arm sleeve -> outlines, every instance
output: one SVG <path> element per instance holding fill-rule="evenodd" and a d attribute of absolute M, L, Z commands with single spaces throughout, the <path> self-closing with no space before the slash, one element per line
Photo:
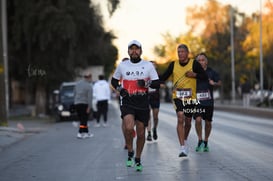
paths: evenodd
<path fill-rule="evenodd" d="M 165 82 L 170 76 L 173 72 L 174 66 L 174 62 L 175 61 L 171 62 L 165 72 L 159 76 L 159 78 L 161 82 Z"/>
<path fill-rule="evenodd" d="M 160 80 L 158 79 L 156 80 L 152 80 L 151 84 L 152 85 L 148 86 L 154 89 L 158 89 L 160 86 Z"/>
<path fill-rule="evenodd" d="M 119 80 L 112 77 L 111 81 L 111 85 L 114 89 L 118 89 L 117 88 L 119 85 Z"/>
<path fill-rule="evenodd" d="M 214 82 L 218 82 L 222 80 L 221 79 L 219 75 L 216 71 L 213 71 L 213 80 Z"/>
<path fill-rule="evenodd" d="M 196 76 L 197 79 L 203 80 L 207 80 L 208 78 L 208 77 L 205 71 L 202 67 L 200 63 L 198 61 L 194 60 L 193 65 L 193 73 L 194 71 L 197 75 Z"/>

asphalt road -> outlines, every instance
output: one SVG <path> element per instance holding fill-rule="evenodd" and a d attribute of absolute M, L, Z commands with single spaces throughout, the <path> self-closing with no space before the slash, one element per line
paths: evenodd
<path fill-rule="evenodd" d="M 162 103 L 159 116 L 158 142 L 146 143 L 142 156 L 143 172 L 137 172 L 132 168 L 126 168 L 125 163 L 127 155 L 127 151 L 123 149 L 124 143 L 123 137 L 121 131 L 121 123 L 118 106 L 114 103 L 110 105 L 109 118 L 109 127 L 94 128 L 94 121 L 90 122 L 90 129 L 94 134 L 93 138 L 81 140 L 76 138 L 77 128 L 75 128 L 71 122 L 64 122 L 48 125 L 38 134 L 33 134 L 25 137 L 20 141 L 5 149 L 0 152 L 0 181 L 58 181 L 62 180 L 69 181 L 100 181 L 121 180 L 140 181 L 138 180 L 153 181 L 179 181 L 183 180 L 196 181 L 212 181 L 216 180 L 227 181 L 272 180 L 273 176 L 273 119 L 259 118 L 252 116 L 248 116 L 216 110 L 213 124 L 213 128 L 209 143 L 210 147 L 210 152 L 206 153 L 196 153 L 194 149 L 197 143 L 197 139 L 194 127 L 194 121 L 188 141 L 190 145 L 190 155 L 186 158 L 178 158 L 178 150 L 179 146 L 176 131 L 176 118 L 171 104 Z"/>

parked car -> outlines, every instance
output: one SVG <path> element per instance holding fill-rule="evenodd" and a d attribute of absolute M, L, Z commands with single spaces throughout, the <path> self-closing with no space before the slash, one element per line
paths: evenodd
<path fill-rule="evenodd" d="M 74 103 L 74 90 L 76 83 L 77 82 L 63 82 L 60 87 L 59 90 L 55 90 L 54 93 L 56 97 L 56 101 L 54 110 L 56 119 L 56 122 L 65 120 L 76 119 L 76 113 Z"/>
<path fill-rule="evenodd" d="M 267 106 L 272 107 L 273 105 L 273 91 L 269 90 L 265 90 L 261 91 L 262 90 L 255 90 L 257 91 L 252 91 L 252 93 L 250 95 L 250 100 L 257 106 Z"/>

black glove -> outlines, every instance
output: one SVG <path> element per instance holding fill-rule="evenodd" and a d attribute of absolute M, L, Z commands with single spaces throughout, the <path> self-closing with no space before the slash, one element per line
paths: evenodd
<path fill-rule="evenodd" d="M 137 80 L 137 84 L 138 86 L 144 88 L 142 87 L 146 87 L 146 83 L 144 79 L 139 79 L 141 80 Z"/>
<path fill-rule="evenodd" d="M 125 89 L 120 85 L 116 87 L 116 90 L 119 91 L 120 96 L 124 98 L 124 97 L 129 96 L 129 94 L 127 90 Z"/>
<path fill-rule="evenodd" d="M 120 96 L 124 98 L 124 97 L 129 96 L 129 94 L 127 90 L 123 88 L 120 90 Z"/>

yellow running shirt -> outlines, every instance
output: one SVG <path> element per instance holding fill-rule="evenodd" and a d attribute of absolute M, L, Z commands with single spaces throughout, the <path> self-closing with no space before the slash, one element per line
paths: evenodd
<path fill-rule="evenodd" d="M 188 60 L 190 61 L 186 64 L 188 65 L 182 66 L 180 65 L 178 60 L 174 62 L 173 77 L 173 95 L 172 93 L 173 99 L 177 98 L 185 100 L 192 99 L 190 100 L 195 100 L 196 98 L 196 78 L 192 78 L 186 77 L 186 72 L 188 71 L 192 71 L 193 64 L 193 60 Z"/>

